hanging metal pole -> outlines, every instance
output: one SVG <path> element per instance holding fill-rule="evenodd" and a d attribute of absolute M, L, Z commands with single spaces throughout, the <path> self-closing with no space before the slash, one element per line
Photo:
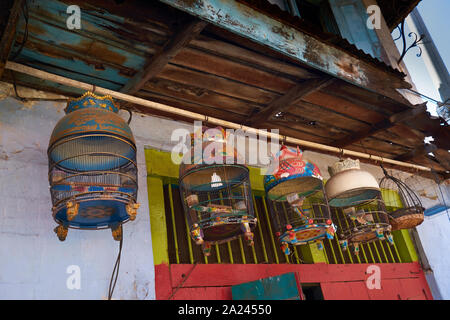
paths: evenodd
<path fill-rule="evenodd" d="M 373 155 L 325 145 L 295 138 L 282 135 L 254 128 L 193 112 L 144 99 L 82 82 L 70 79 L 20 64 L 13 62 L 7 61 L 5 68 L 14 71 L 22 73 L 45 80 L 49 80 L 60 84 L 93 92 L 97 94 L 108 95 L 116 99 L 140 105 L 165 112 L 189 118 L 195 120 L 203 121 L 215 125 L 233 129 L 240 129 L 244 131 L 249 131 L 268 138 L 277 139 L 293 145 L 297 145 L 316 150 L 329 152 L 337 154 L 341 156 L 349 156 L 376 161 L 382 163 L 386 163 L 416 170 L 431 172 L 430 168 L 422 166 Z"/>

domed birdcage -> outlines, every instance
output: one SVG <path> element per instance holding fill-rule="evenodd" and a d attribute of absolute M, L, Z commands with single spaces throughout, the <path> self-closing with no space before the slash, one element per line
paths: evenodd
<path fill-rule="evenodd" d="M 48 148 L 50 189 L 53 206 L 53 218 L 60 225 L 54 229 L 60 240 L 64 242 L 69 228 L 86 229 L 92 230 L 106 228 L 111 228 L 114 238 L 119 241 L 122 236 L 120 226 L 128 220 L 134 220 L 139 206 L 136 202 L 138 188 L 137 181 L 136 150 L 134 138 L 128 124 L 117 114 L 119 109 L 114 103 L 110 96 L 100 97 L 88 92 L 79 98 L 69 101 L 65 110 L 66 114 L 56 125 L 53 131 Z"/>
<path fill-rule="evenodd" d="M 226 133 L 222 128 L 209 129 L 202 132 L 196 132 L 193 136 L 191 150 L 185 156 L 180 166 L 179 183 L 181 196 L 191 235 L 197 245 L 202 245 L 203 252 L 206 256 L 210 255 L 211 245 L 228 242 L 242 236 L 249 246 L 253 246 L 253 231 L 256 226 L 257 220 L 254 213 L 250 183 L 249 170 L 234 148 L 227 148 Z M 196 149 L 195 143 L 202 147 Z"/>
<path fill-rule="evenodd" d="M 389 217 L 392 230 L 409 229 L 421 224 L 424 220 L 424 209 L 418 195 L 406 184 L 401 180 L 388 173 L 383 166 L 382 168 L 385 176 L 380 180 L 380 187 L 382 190 L 382 196 L 389 213 Z"/>
<path fill-rule="evenodd" d="M 339 161 L 329 168 L 331 177 L 327 182 L 325 188 L 330 200 L 330 206 L 335 207 L 333 211 L 333 221 L 339 225 L 340 229 L 337 234 L 342 248 L 346 250 L 349 244 L 353 246 L 355 255 L 359 253 L 359 244 L 386 239 L 393 245 L 393 238 L 390 232 L 392 228 L 389 223 L 389 219 L 378 182 L 369 172 L 360 169 L 359 160 L 346 159 Z"/>
<path fill-rule="evenodd" d="M 317 165 L 303 158 L 303 154 L 298 148 L 294 149 L 283 146 L 274 159 L 272 173 L 265 176 L 264 183 L 270 211 L 271 219 L 275 229 L 275 234 L 280 242 L 282 251 L 286 254 L 290 254 L 289 245 L 301 245 L 316 241 L 319 249 L 323 248 L 321 239 L 333 238 L 336 229 L 332 222 L 326 194 L 323 185 L 323 179 Z"/>

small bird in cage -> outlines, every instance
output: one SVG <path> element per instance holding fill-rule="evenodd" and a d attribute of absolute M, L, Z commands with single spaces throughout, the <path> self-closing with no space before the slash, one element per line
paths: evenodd
<path fill-rule="evenodd" d="M 289 244 L 286 242 L 282 242 L 281 245 L 281 251 L 286 255 L 290 255 L 291 251 L 290 252 Z"/>
<path fill-rule="evenodd" d="M 394 239 L 391 233 L 389 232 L 386 233 L 386 238 L 388 241 L 390 245 L 394 245 Z"/>
<path fill-rule="evenodd" d="M 353 251 L 355 255 L 359 255 L 360 248 L 359 247 L 359 243 L 353 243 Z"/>
<path fill-rule="evenodd" d="M 319 250 L 323 250 L 323 245 L 322 241 L 317 241 L 317 249 Z"/>
<path fill-rule="evenodd" d="M 348 249 L 348 240 L 340 240 L 339 242 L 342 250 L 345 251 Z"/>

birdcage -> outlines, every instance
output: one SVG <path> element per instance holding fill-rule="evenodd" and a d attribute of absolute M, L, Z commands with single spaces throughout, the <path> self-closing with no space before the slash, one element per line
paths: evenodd
<path fill-rule="evenodd" d="M 326 184 L 326 190 L 329 200 L 330 207 L 348 207 L 356 203 L 361 204 L 365 202 L 370 201 L 376 198 L 380 192 L 379 184 L 373 175 L 366 171 L 360 169 L 359 160 L 345 159 L 341 159 L 328 168 L 331 177 Z"/>
<path fill-rule="evenodd" d="M 212 245 L 224 243 L 242 237 L 249 246 L 253 246 L 254 231 L 257 221 L 254 212 L 250 183 L 249 170 L 235 149 L 227 147 L 226 134 L 222 128 L 208 129 L 204 128 L 193 135 L 192 146 L 190 150 L 185 156 L 180 166 L 179 182 L 181 198 L 184 199 L 183 204 L 190 230 L 191 236 L 197 245 L 202 245 L 204 255 L 209 256 Z"/>
<path fill-rule="evenodd" d="M 286 254 L 290 254 L 290 245 L 301 245 L 316 241 L 319 250 L 323 248 L 322 239 L 334 238 L 335 227 L 332 222 L 328 202 L 324 188 L 322 176 L 317 166 L 313 163 L 303 158 L 303 154 L 300 150 L 283 146 L 274 159 L 276 165 L 272 167 L 271 172 L 265 176 L 264 183 L 270 211 L 271 219 L 275 229 L 275 235 L 279 240 L 282 251 Z"/>
<path fill-rule="evenodd" d="M 111 228 L 114 239 L 120 240 L 122 236 L 120 226 L 129 220 L 135 219 L 139 205 L 136 201 L 138 188 L 137 181 L 136 150 L 135 143 L 130 127 L 118 113 L 119 109 L 110 96 L 99 97 L 88 91 L 82 97 L 69 101 L 65 110 L 66 114 L 56 125 L 53 131 L 48 148 L 50 193 L 53 205 L 53 216 L 58 225 L 55 230 L 60 240 L 64 242 L 69 228 L 96 230 L 96 229 Z"/>
<path fill-rule="evenodd" d="M 424 220 L 424 209 L 418 196 L 408 185 L 398 178 L 388 173 L 386 169 L 382 167 L 385 176 L 380 180 L 380 187 L 382 191 L 383 200 L 389 213 L 389 217 L 392 230 L 407 229 L 413 228 L 421 224 Z"/>
<path fill-rule="evenodd" d="M 337 236 L 338 236 L 342 249 L 346 250 L 349 245 L 353 246 L 354 253 L 359 254 L 359 245 L 363 243 L 367 243 L 378 240 L 387 240 L 393 245 L 393 238 L 391 232 L 392 228 L 389 222 L 389 218 L 379 185 L 375 178 L 368 172 L 360 169 L 359 160 L 346 159 L 339 161 L 329 168 L 331 177 L 327 182 L 325 187 L 330 200 L 330 206 L 334 207 L 332 216 L 334 221 L 340 226 Z"/>
<path fill-rule="evenodd" d="M 442 180 L 436 173 L 432 171 L 432 178 L 425 178 L 415 174 L 410 174 L 401 180 L 418 196 L 423 207 L 425 216 L 432 216 L 440 212 L 450 214 L 450 179 Z"/>

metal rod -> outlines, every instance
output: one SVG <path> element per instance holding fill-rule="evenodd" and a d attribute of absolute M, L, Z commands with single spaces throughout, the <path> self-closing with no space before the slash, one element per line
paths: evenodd
<path fill-rule="evenodd" d="M 68 86 L 81 89 L 88 91 L 94 90 L 98 94 L 108 95 L 116 99 L 140 105 L 168 113 L 174 114 L 196 120 L 204 121 L 210 124 L 221 126 L 228 128 L 237 129 L 254 132 L 259 135 L 264 136 L 288 143 L 322 151 L 331 152 L 342 156 L 346 155 L 362 159 L 367 159 L 382 163 L 386 163 L 412 169 L 431 172 L 431 168 L 369 154 L 325 145 L 291 137 L 281 135 L 231 122 L 170 106 L 111 90 L 60 76 L 30 67 L 15 62 L 7 61 L 5 68 L 11 70 L 33 76 L 41 79 L 48 80 Z"/>
<path fill-rule="evenodd" d="M 264 207 L 264 211 L 266 219 L 267 224 L 269 229 L 270 237 L 272 245 L 272 249 L 273 248 L 276 261 L 277 264 L 281 263 L 279 261 L 277 250 L 277 246 L 276 248 L 274 237 L 274 234 L 272 230 L 271 223 L 268 213 L 266 202 L 264 197 L 262 197 L 262 202 Z"/>

